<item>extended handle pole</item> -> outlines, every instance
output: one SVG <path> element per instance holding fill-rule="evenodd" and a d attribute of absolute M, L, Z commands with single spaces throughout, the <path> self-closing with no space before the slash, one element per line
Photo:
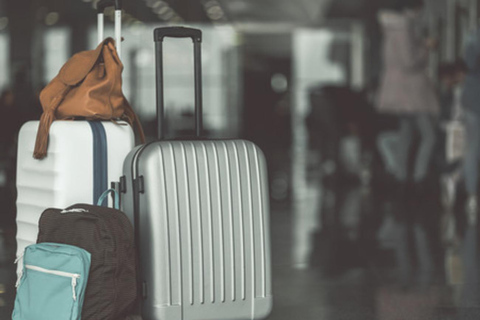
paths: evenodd
<path fill-rule="evenodd" d="M 164 71 L 163 64 L 163 41 L 165 37 L 184 38 L 191 38 L 194 44 L 194 58 L 195 80 L 195 131 L 197 136 L 200 137 L 203 131 L 203 105 L 202 82 L 201 49 L 202 35 L 200 30 L 180 27 L 169 27 L 165 28 L 159 28 L 155 29 L 154 34 L 156 57 L 156 88 L 157 116 L 157 138 L 160 140 L 164 138 L 165 134 L 165 121 L 164 117 L 165 113 L 164 98 L 164 79 L 163 75 Z"/>
<path fill-rule="evenodd" d="M 194 47 L 195 81 L 195 108 L 196 130 L 196 134 L 199 138 L 201 136 L 203 129 L 203 106 L 202 83 L 202 79 L 201 56 L 201 46 L 200 42 L 194 42 Z"/>
<path fill-rule="evenodd" d="M 157 136 L 158 140 L 162 140 L 165 135 L 164 120 L 165 113 L 164 109 L 164 84 L 163 71 L 164 73 L 163 66 L 163 42 L 155 42 L 156 54 L 156 91 L 157 113 Z"/>
<path fill-rule="evenodd" d="M 104 12 L 107 7 L 115 6 L 115 40 L 116 44 L 117 52 L 121 59 L 121 45 L 122 37 L 121 39 L 122 19 L 122 4 L 121 0 L 101 0 L 97 5 L 97 15 L 98 37 L 98 43 L 101 43 L 104 39 Z"/>

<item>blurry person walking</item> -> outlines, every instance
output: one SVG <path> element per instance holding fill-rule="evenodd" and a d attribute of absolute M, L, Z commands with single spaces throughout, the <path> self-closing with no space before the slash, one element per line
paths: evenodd
<path fill-rule="evenodd" d="M 478 209 L 478 201 L 477 197 L 478 187 L 478 180 L 480 152 L 480 29 L 470 35 L 467 39 L 465 49 L 465 60 L 468 70 L 464 85 L 462 100 L 462 104 L 465 110 L 464 111 L 467 136 L 467 148 L 464 161 L 464 170 L 466 189 L 468 194 L 467 205 L 467 212 L 470 222 L 476 222 L 476 218 Z"/>
<path fill-rule="evenodd" d="M 391 114 L 399 116 L 400 124 L 398 146 L 395 151 L 396 165 L 394 175 L 404 191 L 409 177 L 408 168 L 409 151 L 412 143 L 414 131 L 418 131 L 420 135 L 420 142 L 418 152 L 416 153 L 413 177 L 417 191 L 424 191 L 426 177 L 435 143 L 435 120 L 440 111 L 439 103 L 433 86 L 427 74 L 428 52 L 436 47 L 436 41 L 423 37 L 421 27 L 421 13 L 424 3 L 420 0 L 393 0 L 389 8 L 380 12 L 379 20 L 383 30 L 383 54 L 384 64 L 382 80 L 378 95 L 377 108 L 380 113 Z"/>

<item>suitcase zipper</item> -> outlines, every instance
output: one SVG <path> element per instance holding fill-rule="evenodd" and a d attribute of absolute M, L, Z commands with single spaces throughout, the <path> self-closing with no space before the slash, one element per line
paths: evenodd
<path fill-rule="evenodd" d="M 70 278 L 72 279 L 71 284 L 72 288 L 73 300 L 76 301 L 77 299 L 76 295 L 76 291 L 77 279 L 81 277 L 81 275 L 79 274 L 60 271 L 47 269 L 36 266 L 30 265 L 25 265 L 25 268 L 43 273 L 59 276 L 63 277 Z"/>

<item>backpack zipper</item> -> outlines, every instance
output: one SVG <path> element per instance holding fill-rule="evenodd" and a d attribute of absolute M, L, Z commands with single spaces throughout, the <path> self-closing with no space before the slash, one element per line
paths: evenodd
<path fill-rule="evenodd" d="M 85 209 L 79 208 L 72 208 L 70 209 L 66 209 L 60 212 L 61 214 L 70 213 L 88 213 L 89 211 Z"/>
<path fill-rule="evenodd" d="M 64 277 L 73 279 L 71 283 L 72 287 L 73 299 L 75 301 L 77 300 L 76 293 L 75 289 L 77 284 L 77 279 L 81 277 L 81 275 L 79 274 L 72 273 L 54 270 L 51 270 L 31 265 L 25 265 L 25 268 L 28 269 L 48 274 Z"/>

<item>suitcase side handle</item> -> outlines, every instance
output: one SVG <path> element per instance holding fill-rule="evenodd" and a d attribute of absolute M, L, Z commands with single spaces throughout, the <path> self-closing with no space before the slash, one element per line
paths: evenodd
<path fill-rule="evenodd" d="M 202 34 L 201 30 L 189 28 L 177 27 L 165 27 L 163 28 L 156 28 L 154 32 L 156 56 L 156 92 L 157 114 L 157 136 L 158 140 L 162 140 L 165 134 L 164 125 L 164 112 L 165 108 L 164 103 L 164 89 L 163 66 L 163 40 L 165 37 L 184 38 L 192 38 L 194 46 L 194 58 L 195 80 L 195 128 L 196 136 L 200 137 L 203 130 L 203 114 L 202 79 L 201 56 L 201 50 Z"/>
<path fill-rule="evenodd" d="M 191 28 L 181 27 L 165 27 L 163 28 L 158 28 L 154 30 L 154 41 L 156 42 L 161 41 L 162 43 L 165 37 L 180 38 L 191 38 L 193 42 L 202 42 L 202 34 L 201 30 Z"/>

